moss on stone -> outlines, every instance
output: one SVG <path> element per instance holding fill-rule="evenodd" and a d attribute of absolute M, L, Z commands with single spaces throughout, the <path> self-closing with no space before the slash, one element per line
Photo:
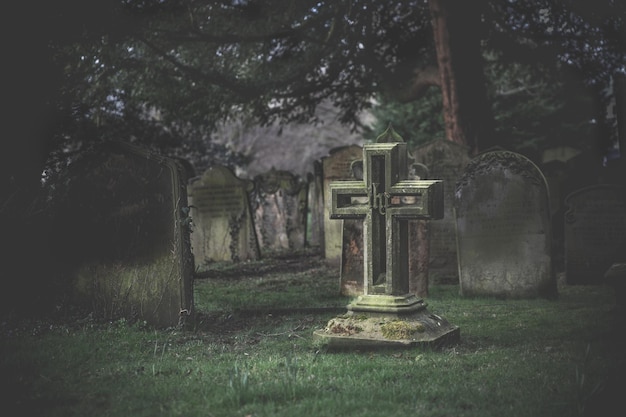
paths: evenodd
<path fill-rule="evenodd" d="M 329 325 L 328 329 L 329 329 L 330 333 L 334 334 L 349 335 L 360 333 L 363 329 L 348 322 L 344 324 L 332 321 Z"/>
<path fill-rule="evenodd" d="M 388 322 L 381 325 L 381 333 L 385 338 L 394 340 L 409 339 L 416 333 L 420 333 L 425 331 L 425 327 L 420 323 L 411 323 L 399 320 L 396 321 Z"/>

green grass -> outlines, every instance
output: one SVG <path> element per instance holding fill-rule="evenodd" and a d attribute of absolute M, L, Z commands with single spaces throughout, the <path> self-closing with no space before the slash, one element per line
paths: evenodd
<path fill-rule="evenodd" d="M 339 295 L 339 282 L 337 278 L 337 272 L 320 263 L 302 265 L 294 264 L 283 266 L 274 264 L 268 267 L 261 261 L 246 263 L 243 272 L 231 264 L 217 265 L 211 278 L 199 279 L 194 283 L 195 302 L 196 308 L 201 311 L 282 308 L 338 307 L 346 305 L 350 300 Z"/>
<path fill-rule="evenodd" d="M 297 272 L 269 273 L 262 277 L 210 278 L 196 282 L 196 302 L 204 321 L 192 331 L 151 329 L 142 323 L 116 322 L 43 320 L 4 321 L 2 327 L 0 370 L 3 381 L 3 405 L 12 415 L 45 416 L 340 416 L 344 417 L 441 416 L 578 416 L 593 407 L 591 396 L 609 391 L 608 378 L 624 367 L 624 341 L 611 290 L 605 287 L 562 287 L 558 301 L 538 300 L 461 299 L 455 286 L 434 286 L 428 299 L 429 309 L 461 327 L 461 343 L 441 350 L 415 348 L 399 351 L 328 352 L 313 342 L 312 331 L 325 325 L 333 313 L 313 314 L 301 311 L 290 314 L 271 314 L 263 312 L 268 307 L 320 307 L 346 304 L 347 300 L 336 293 L 336 276 L 323 268 Z M 238 314 L 238 310 L 260 308 L 260 314 Z"/>

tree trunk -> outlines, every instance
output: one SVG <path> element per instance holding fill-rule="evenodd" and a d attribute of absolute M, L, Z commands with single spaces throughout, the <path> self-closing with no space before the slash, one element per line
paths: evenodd
<path fill-rule="evenodd" d="M 443 100 L 443 117 L 447 139 L 469 147 L 471 153 L 493 146 L 493 123 L 490 106 L 487 97 L 481 50 L 479 29 L 480 21 L 480 3 L 457 0 L 429 0 L 432 22 Z"/>

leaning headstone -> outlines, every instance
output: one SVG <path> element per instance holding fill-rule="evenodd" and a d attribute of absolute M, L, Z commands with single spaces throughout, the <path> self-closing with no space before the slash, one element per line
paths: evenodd
<path fill-rule="evenodd" d="M 75 168 L 86 166 L 79 177 L 74 179 L 68 195 L 70 224 L 64 232 L 71 236 L 74 245 L 73 256 L 81 262 L 74 268 L 73 295 L 76 302 L 89 308 L 99 317 L 110 319 L 126 318 L 143 320 L 155 326 L 169 327 L 178 325 L 193 314 L 193 295 L 192 288 L 193 262 L 189 242 L 189 221 L 185 184 L 187 179 L 183 167 L 175 161 L 127 144 L 111 143 L 84 157 Z"/>
<path fill-rule="evenodd" d="M 414 149 L 413 154 L 416 162 L 428 166 L 428 179 L 440 179 L 444 181 L 444 218 L 439 221 L 429 224 L 430 232 L 429 277 L 433 282 L 441 284 L 458 284 L 458 270 L 456 240 L 456 227 L 454 217 L 454 185 L 463 172 L 470 160 L 469 148 L 445 139 L 436 139 Z"/>
<path fill-rule="evenodd" d="M 252 207 L 254 214 L 254 225 L 260 247 L 261 255 L 276 254 L 283 252 L 291 252 L 301 250 L 305 247 L 306 231 L 307 191 L 306 185 L 299 177 L 289 172 L 272 169 L 255 177 L 254 182 L 255 186 L 252 192 Z"/>
<path fill-rule="evenodd" d="M 618 185 L 596 185 L 586 187 L 569 194 L 565 200 L 567 210 L 565 214 L 564 224 L 565 250 L 565 275 L 567 284 L 601 284 L 605 272 L 615 263 L 626 261 L 626 188 Z"/>
<path fill-rule="evenodd" d="M 326 261 L 331 264 L 340 265 L 343 245 L 342 230 L 342 222 L 335 222 L 330 220 L 330 182 L 337 180 L 347 180 L 354 179 L 351 166 L 353 162 L 362 159 L 363 155 L 361 146 L 351 145 L 332 149 L 327 157 L 322 159 L 324 195 L 324 253 Z M 354 220 L 346 220 L 343 222 L 354 222 Z"/>
<path fill-rule="evenodd" d="M 248 195 L 253 186 L 252 182 L 237 178 L 229 168 L 222 166 L 215 166 L 206 171 L 201 177 L 196 177 L 190 181 L 187 188 L 193 224 L 192 245 L 197 272 L 201 273 L 205 271 L 211 263 L 224 261 L 235 262 L 258 259 L 260 255 L 253 224 Z"/>
<path fill-rule="evenodd" d="M 551 260 L 551 229 L 548 192 L 546 182 L 540 170 L 527 158 L 519 154 L 506 151 L 495 151 L 482 154 L 472 159 L 456 185 L 455 199 L 460 287 L 460 294 L 466 296 L 493 296 L 511 298 L 551 297 L 555 295 L 556 283 Z"/>

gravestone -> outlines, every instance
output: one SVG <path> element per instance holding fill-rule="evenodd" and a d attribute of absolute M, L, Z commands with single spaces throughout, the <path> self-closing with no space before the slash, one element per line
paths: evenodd
<path fill-rule="evenodd" d="M 307 189 L 306 185 L 299 177 L 288 172 L 271 169 L 267 173 L 256 176 L 254 180 L 254 189 L 251 194 L 252 198 L 252 207 L 254 214 L 254 226 L 262 255 L 285 252 L 291 252 L 304 249 L 306 236 Z"/>
<path fill-rule="evenodd" d="M 409 244 L 409 292 L 419 297 L 428 297 L 429 293 L 429 279 L 430 243 L 431 237 L 430 226 L 430 222 L 423 220 L 412 220 L 408 222 Z"/>
<path fill-rule="evenodd" d="M 344 219 L 342 222 L 342 248 L 340 266 L 340 294 L 346 296 L 353 297 L 364 294 L 364 255 L 363 222 L 351 219 Z M 363 181 L 363 159 L 353 161 L 351 165 L 352 179 Z M 360 202 L 365 203 L 367 199 L 361 196 Z"/>
<path fill-rule="evenodd" d="M 493 296 L 511 298 L 553 297 L 556 291 L 556 283 L 551 261 L 551 232 L 549 200 L 546 182 L 540 170 L 527 158 L 519 154 L 506 151 L 495 151 L 484 153 L 472 159 L 456 185 L 455 200 L 460 288 L 461 296 Z"/>
<path fill-rule="evenodd" d="M 596 185 L 583 188 L 568 195 L 565 200 L 566 210 L 564 218 L 565 272 L 567 284 L 601 284 L 605 272 L 615 263 L 626 261 L 626 188 L 618 185 Z"/>
<path fill-rule="evenodd" d="M 253 182 L 237 178 L 229 168 L 222 166 L 215 166 L 206 171 L 203 175 L 192 179 L 187 186 L 193 224 L 193 231 L 191 239 L 197 272 L 203 273 L 211 263 L 224 261 L 235 262 L 258 259 L 260 255 L 249 204 L 248 193 L 252 190 Z"/>
<path fill-rule="evenodd" d="M 351 166 L 354 161 L 362 159 L 363 155 L 361 146 L 352 145 L 331 149 L 328 156 L 322 159 L 324 211 L 324 255 L 327 262 L 333 265 L 340 265 L 343 245 L 343 228 L 346 223 L 355 222 L 354 220 L 346 220 L 343 222 L 335 222 L 330 220 L 330 182 L 337 180 L 346 180 L 353 179 L 353 174 Z"/>
<path fill-rule="evenodd" d="M 340 278 L 340 293 L 345 296 L 355 297 L 364 294 L 364 266 L 363 223 L 359 221 L 352 221 L 344 220 L 343 224 L 342 237 L 343 246 L 341 259 Z M 407 224 L 409 236 L 408 256 L 409 262 L 409 292 L 419 297 L 428 297 L 428 285 L 429 241 L 430 235 L 429 222 L 422 220 L 410 220 Z M 412 164 L 408 170 L 408 179 L 427 179 L 428 173 L 428 168 L 422 164 Z M 363 160 L 357 160 L 352 164 L 353 178 L 363 181 Z"/>
<path fill-rule="evenodd" d="M 324 254 L 324 211 L 323 184 L 322 163 L 319 161 L 314 161 L 313 165 L 314 169 L 312 173 L 307 174 L 308 182 L 307 213 L 307 235 L 306 242 L 307 246 L 318 249 Z"/>
<path fill-rule="evenodd" d="M 173 160 L 124 143 L 107 143 L 78 161 L 74 169 L 81 170 L 81 175 L 73 179 L 68 196 L 69 225 L 62 233 L 68 234 L 74 245 L 71 250 L 73 258 L 80 261 L 73 271 L 72 295 L 75 302 L 91 309 L 97 316 L 112 320 L 122 318 L 143 320 L 155 326 L 168 327 L 181 324 L 193 314 L 193 293 L 192 289 L 193 259 L 190 251 L 187 197 L 185 191 L 186 175 L 182 166 Z"/>
<path fill-rule="evenodd" d="M 454 194 L 455 190 L 453 185 L 462 174 L 470 159 L 468 147 L 456 143 L 445 139 L 437 139 L 414 148 L 413 154 L 416 162 L 428 167 L 428 179 L 440 179 L 451 186 L 444 187 L 444 217 L 439 221 L 428 224 L 430 240 L 429 259 L 429 279 L 438 284 L 458 284 L 458 266 L 456 242 L 456 226 L 454 216 Z"/>
<path fill-rule="evenodd" d="M 409 293 L 408 224 L 409 219 L 440 219 L 443 213 L 443 183 L 439 181 L 408 180 L 408 174 L 406 142 L 390 127 L 374 143 L 365 145 L 363 149 L 363 180 L 335 181 L 330 184 L 331 204 L 330 216 L 334 219 L 360 219 L 364 222 L 363 233 L 364 247 L 364 293 L 347 306 L 348 313 L 330 320 L 325 329 L 314 332 L 315 337 L 320 339 L 331 347 L 405 347 L 427 344 L 436 344 L 458 340 L 459 328 L 451 325 L 444 319 L 428 312 L 423 301 Z"/>

